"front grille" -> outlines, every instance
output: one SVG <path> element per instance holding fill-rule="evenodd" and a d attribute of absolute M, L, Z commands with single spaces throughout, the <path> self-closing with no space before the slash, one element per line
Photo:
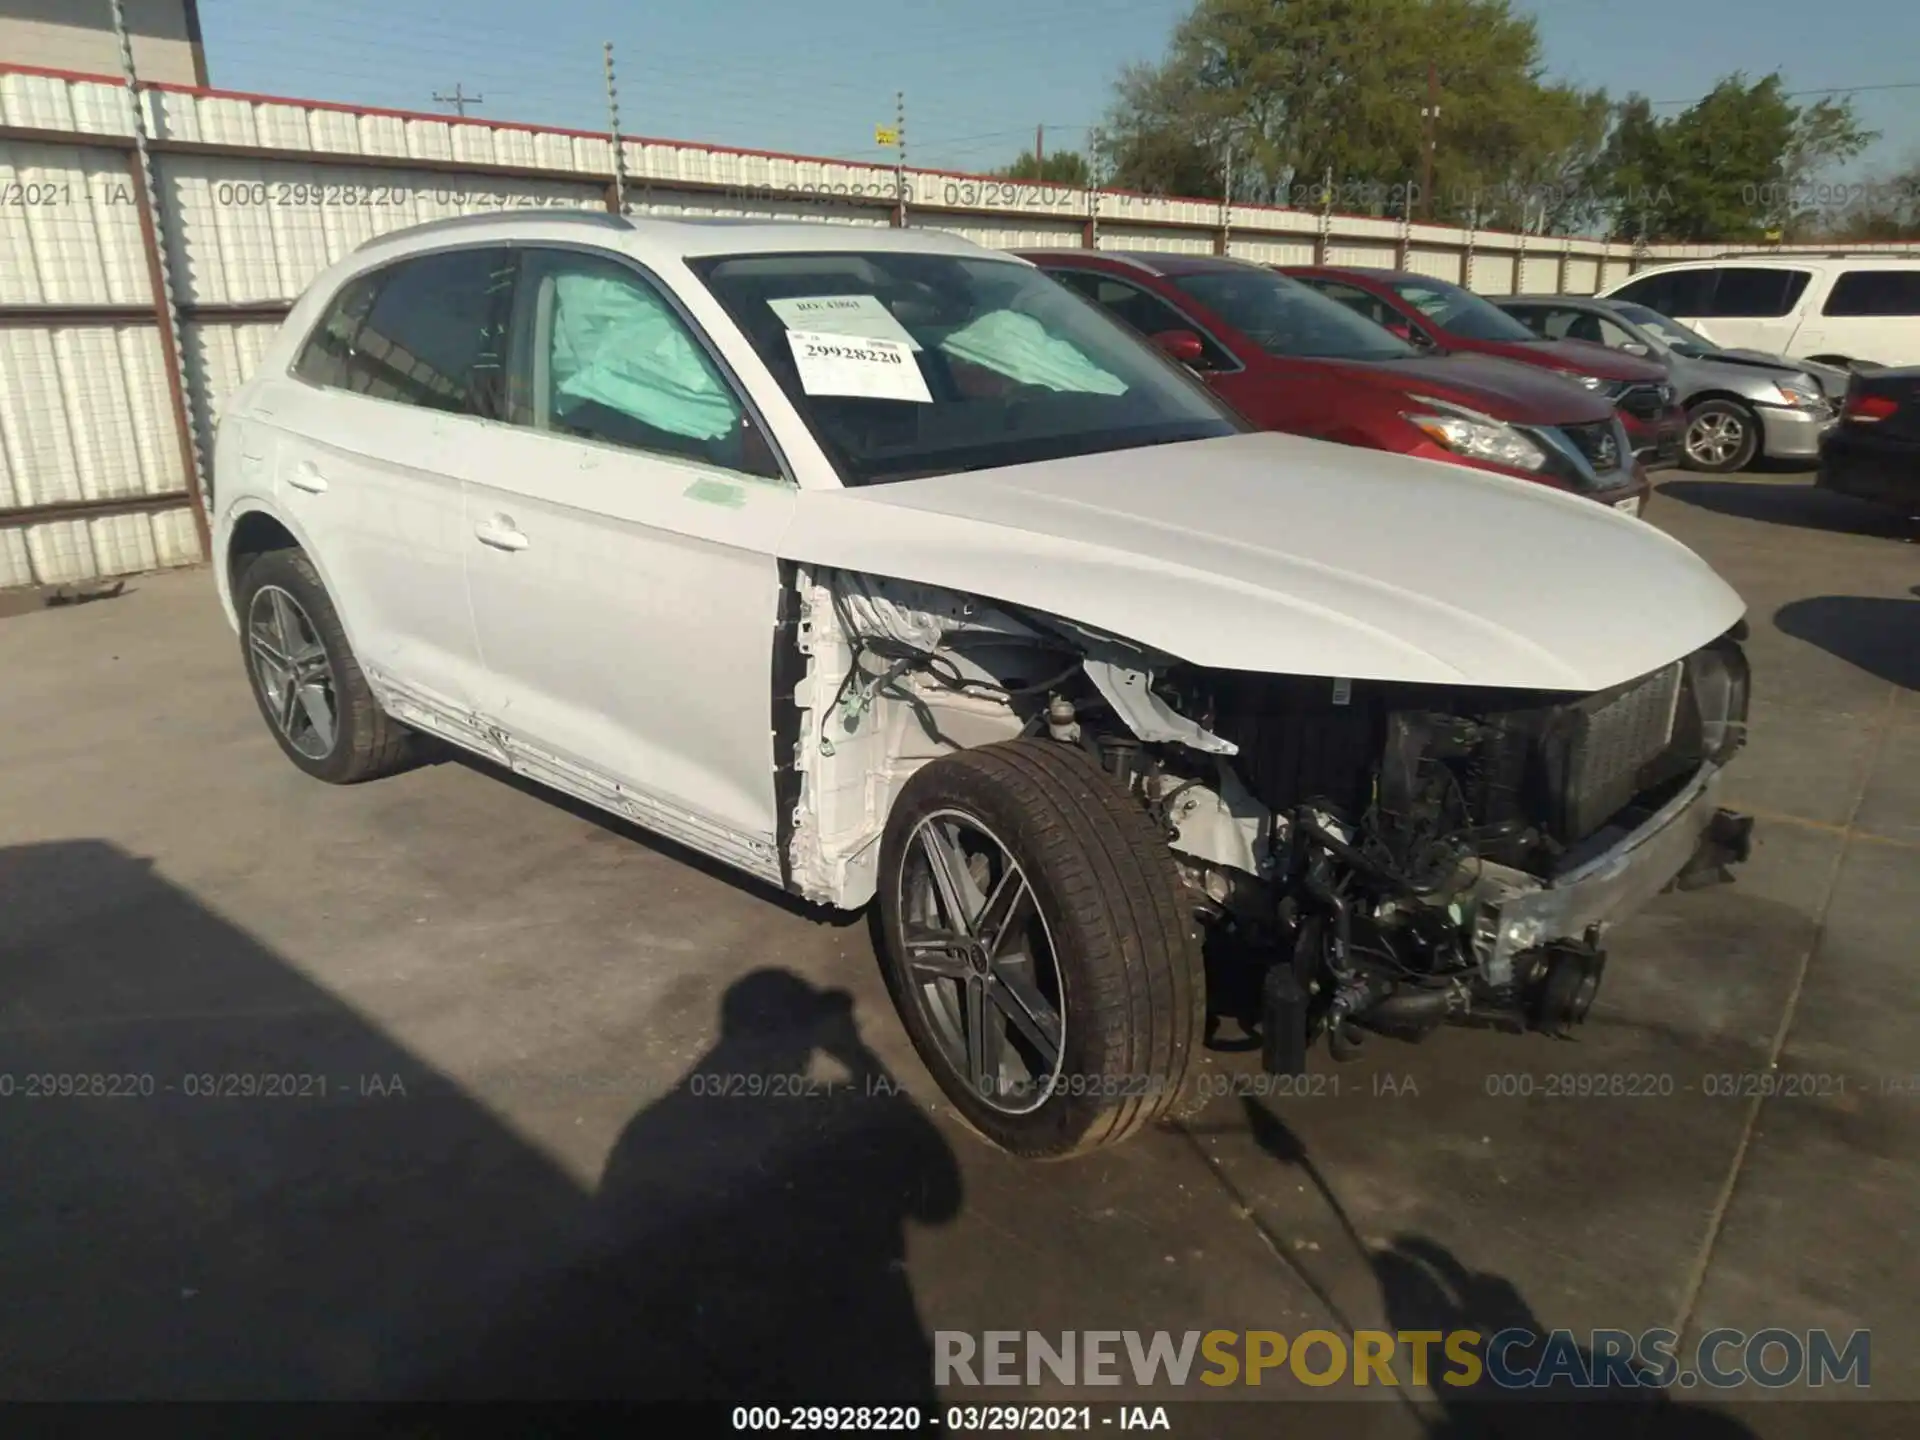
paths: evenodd
<path fill-rule="evenodd" d="M 1570 441 L 1596 472 L 1603 474 L 1619 469 L 1626 459 L 1615 422 L 1609 420 L 1587 424 L 1561 426 L 1561 432 Z"/>
<path fill-rule="evenodd" d="M 1642 786 L 1642 775 L 1665 752 L 1672 738 L 1684 664 L 1678 662 L 1626 685 L 1565 706 L 1556 718 L 1554 739 L 1549 748 L 1549 769 L 1557 771 L 1551 787 L 1559 805 L 1561 838 L 1571 841 L 1586 837 L 1631 802 Z"/>

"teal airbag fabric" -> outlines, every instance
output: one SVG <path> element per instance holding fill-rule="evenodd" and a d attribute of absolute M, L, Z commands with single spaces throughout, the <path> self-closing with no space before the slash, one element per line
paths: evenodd
<path fill-rule="evenodd" d="M 732 399 L 671 311 L 659 299 L 613 278 L 564 273 L 556 276 L 551 367 L 555 395 L 571 399 L 596 402 L 664 431 L 706 441 L 720 437 L 734 429 L 738 415 Z"/>
<path fill-rule="evenodd" d="M 1036 318 L 1009 310 L 997 310 L 980 317 L 949 336 L 939 348 L 954 356 L 1019 381 L 1057 391 L 1119 395 L 1127 391 L 1124 381 L 1094 365 L 1073 345 L 1050 334 Z"/>

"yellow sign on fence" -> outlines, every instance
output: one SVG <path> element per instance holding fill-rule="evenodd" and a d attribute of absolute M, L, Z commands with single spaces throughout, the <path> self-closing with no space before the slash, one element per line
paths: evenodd
<path fill-rule="evenodd" d="M 876 125 L 874 130 L 875 144 L 882 146 L 897 146 L 899 142 L 899 129 Z"/>

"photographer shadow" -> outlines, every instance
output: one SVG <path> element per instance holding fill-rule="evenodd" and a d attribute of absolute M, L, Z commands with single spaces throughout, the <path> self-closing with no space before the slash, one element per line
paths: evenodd
<path fill-rule="evenodd" d="M 820 1403 L 823 1397 L 858 1397 L 863 1404 L 918 1404 L 929 1416 L 937 1410 L 931 1351 L 906 1272 L 906 1225 L 947 1223 L 957 1215 L 963 1193 L 957 1161 L 943 1136 L 860 1039 L 846 993 L 819 990 L 785 970 L 763 969 L 736 981 L 721 1002 L 721 1035 L 670 1093 L 631 1119 L 611 1153 L 570 1265 L 519 1296 L 490 1335 L 433 1388 L 438 1394 L 570 1399 L 677 1399 L 759 1404 Z M 840 1071 L 823 1077 L 816 1056 Z"/>
<path fill-rule="evenodd" d="M 489 1103 L 485 1076 L 470 1091 L 290 959 L 168 879 L 152 862 L 99 839 L 0 846 L 0 1154 L 0 1278 L 15 1303 L 0 1308 L 0 1399 L 244 1402 L 606 1398 L 930 1402 L 932 1358 L 905 1268 L 907 1223 L 951 1220 L 961 1204 L 958 1165 L 943 1136 L 860 1040 L 848 997 L 772 968 L 744 976 L 724 994 L 718 1039 L 690 1074 L 627 1121 L 593 1188 L 554 1160 L 570 1110 L 526 1128 Z M 360 1407 L 302 1411 L 293 1430 L 362 1432 Z M 564 1093 L 568 1077 L 504 1064 L 489 1073 Z M 197 1411 L 193 1434 L 239 1430 Z M 411 1406 L 388 1428 L 422 1436 Z M 74 1424 L 44 1417 L 47 1434 Z"/>
<path fill-rule="evenodd" d="M 1430 1388 L 1439 1413 L 1424 1405 L 1422 1418 L 1429 1440 L 1715 1440 L 1757 1440 L 1752 1429 L 1718 1412 L 1677 1402 L 1636 1363 L 1599 1356 L 1565 1335 L 1555 1339 L 1512 1282 L 1495 1272 L 1470 1270 L 1444 1245 L 1430 1237 L 1401 1235 L 1385 1245 L 1368 1244 L 1298 1136 L 1264 1105 L 1250 1097 L 1242 1102 L 1252 1137 L 1265 1154 L 1300 1174 L 1332 1212 L 1350 1245 L 1367 1264 L 1380 1291 L 1390 1332 L 1473 1332 L 1481 1338 L 1473 1350 L 1482 1363 L 1470 1384 L 1449 1383 L 1459 1368 L 1434 1351 L 1430 1359 Z M 1504 1332 L 1523 1332 L 1527 1340 L 1502 1349 L 1501 1373 L 1527 1372 L 1556 1378 L 1517 1389 L 1498 1384 L 1488 1360 L 1489 1346 Z M 1346 1326 L 1321 1285 L 1310 1279 L 1309 1286 Z"/>

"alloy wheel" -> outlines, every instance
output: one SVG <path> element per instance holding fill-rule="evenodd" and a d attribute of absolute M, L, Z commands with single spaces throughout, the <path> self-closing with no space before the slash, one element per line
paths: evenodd
<path fill-rule="evenodd" d="M 1685 444 L 1689 457 L 1704 467 L 1724 466 L 1739 454 L 1746 442 L 1746 425 L 1738 416 L 1724 411 L 1714 411 L 1698 416 L 1690 422 L 1686 433 Z"/>
<path fill-rule="evenodd" d="M 257 683 L 273 721 L 289 745 L 300 754 L 319 761 L 332 753 L 338 731 L 338 696 L 332 665 L 310 617 L 294 596 L 277 585 L 266 585 L 257 590 L 250 601 L 247 622 L 248 647 Z"/>
<path fill-rule="evenodd" d="M 943 809 L 921 819 L 907 839 L 900 874 L 900 950 L 910 995 L 937 1039 L 944 1057 L 980 1100 L 1003 1113 L 1016 1116 L 1036 1110 L 1058 1091 L 1064 1062 L 1065 1012 L 1061 976 L 1050 934 L 1028 878 L 1008 848 L 980 820 L 957 810 Z"/>

